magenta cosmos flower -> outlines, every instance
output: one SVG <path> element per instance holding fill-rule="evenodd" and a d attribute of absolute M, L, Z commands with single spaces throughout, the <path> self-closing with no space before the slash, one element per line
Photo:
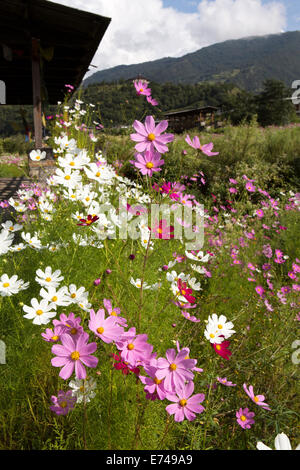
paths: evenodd
<path fill-rule="evenodd" d="M 254 403 L 266 410 L 270 411 L 271 409 L 268 404 L 264 402 L 265 398 L 263 395 L 255 395 L 253 390 L 253 386 L 251 385 L 249 386 L 249 390 L 244 382 L 243 386 L 244 390 Z"/>
<path fill-rule="evenodd" d="M 255 413 L 254 412 L 250 412 L 248 408 L 242 409 L 241 407 L 236 413 L 237 421 L 240 426 L 244 429 L 250 429 L 252 424 L 255 422 L 253 418 L 255 415 Z"/>
<path fill-rule="evenodd" d="M 155 150 L 160 153 L 168 152 L 168 148 L 166 144 L 174 140 L 174 134 L 168 134 L 160 135 L 168 128 L 168 121 L 165 120 L 160 122 L 156 127 L 155 122 L 153 116 L 147 116 L 144 124 L 136 120 L 134 121 L 133 126 L 137 133 L 129 135 L 134 142 L 138 142 L 135 147 L 138 152 L 142 152 L 146 151 Z"/>
<path fill-rule="evenodd" d="M 113 308 L 112 305 L 111 300 L 107 299 L 103 299 L 103 304 L 109 315 L 114 317 L 115 318 L 115 322 L 119 324 L 124 327 L 127 327 L 127 323 L 125 318 L 119 316 L 121 312 L 120 308 L 118 307 Z"/>
<path fill-rule="evenodd" d="M 196 414 L 202 413 L 205 409 L 201 404 L 205 398 L 205 394 L 197 394 L 192 396 L 194 389 L 194 383 L 191 381 L 174 394 L 168 394 L 167 397 L 168 400 L 175 403 L 166 407 L 166 411 L 171 415 L 174 415 L 174 420 L 177 422 L 182 422 L 186 417 L 189 421 L 193 421 L 196 417 Z"/>
<path fill-rule="evenodd" d="M 212 152 L 212 150 L 214 145 L 211 141 L 209 144 L 202 145 L 201 147 L 200 141 L 198 136 L 195 136 L 192 141 L 190 137 L 188 134 L 185 140 L 191 147 L 197 150 L 199 150 L 203 153 L 208 156 L 214 156 L 219 154 L 219 152 Z"/>
<path fill-rule="evenodd" d="M 84 332 L 75 340 L 68 334 L 63 334 L 61 337 L 61 341 L 62 345 L 54 345 L 51 350 L 57 357 L 52 358 L 51 363 L 54 367 L 62 367 L 59 376 L 66 381 L 72 374 L 75 368 L 76 379 L 86 379 L 86 370 L 84 366 L 95 368 L 98 363 L 98 359 L 90 354 L 95 352 L 97 348 L 97 344 L 95 342 L 88 344 L 89 335 Z"/>
<path fill-rule="evenodd" d="M 156 394 L 158 398 L 158 399 L 163 400 L 166 398 L 167 392 L 165 389 L 164 384 L 164 380 L 162 379 L 158 379 L 156 376 L 157 368 L 152 366 L 145 366 L 144 369 L 146 373 L 147 373 L 149 377 L 139 375 L 141 382 L 145 385 L 144 389 L 146 393 L 147 392 L 151 395 Z"/>
<path fill-rule="evenodd" d="M 116 317 L 112 316 L 105 318 L 105 309 L 99 309 L 96 314 L 94 310 L 90 310 L 90 314 L 89 329 L 95 333 L 100 339 L 106 343 L 111 343 L 119 338 L 124 333 L 124 329 L 116 323 Z"/>
<path fill-rule="evenodd" d="M 184 348 L 176 355 L 175 349 L 168 349 L 166 352 L 166 358 L 158 358 L 156 364 L 157 368 L 156 377 L 161 380 L 161 379 L 165 379 L 164 383 L 165 389 L 173 393 L 179 389 L 184 386 L 185 382 L 193 380 L 194 376 L 192 370 L 195 366 L 197 361 L 194 359 L 188 359 L 189 350 Z"/>
<path fill-rule="evenodd" d="M 66 415 L 69 411 L 70 409 L 74 408 L 75 403 L 77 399 L 76 397 L 72 397 L 72 390 L 68 390 L 67 392 L 60 390 L 57 397 L 55 396 L 51 396 L 51 399 L 54 405 L 50 406 L 50 410 L 54 412 L 58 415 Z"/>
<path fill-rule="evenodd" d="M 130 160 L 130 164 L 131 163 L 137 168 L 138 168 L 142 175 L 147 175 L 152 177 L 153 173 L 161 171 L 161 167 L 164 163 L 164 161 L 161 157 L 160 153 L 153 150 L 146 150 L 144 155 L 138 153 L 134 155 L 136 160 Z"/>

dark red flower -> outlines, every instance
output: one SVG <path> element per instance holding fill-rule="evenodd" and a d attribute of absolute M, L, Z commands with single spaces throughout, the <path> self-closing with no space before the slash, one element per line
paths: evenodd
<path fill-rule="evenodd" d="M 223 358 L 227 360 L 229 360 L 229 358 L 232 354 L 232 352 L 228 349 L 230 345 L 230 341 L 224 341 L 220 344 L 212 344 L 211 342 L 211 346 L 214 348 L 215 352 Z"/>
<path fill-rule="evenodd" d="M 82 226 L 88 226 L 90 225 L 99 219 L 99 217 L 97 216 L 88 215 L 87 218 L 88 219 L 80 219 L 80 222 L 82 222 L 77 224 L 77 225 Z"/>
<path fill-rule="evenodd" d="M 193 290 L 189 288 L 187 288 L 187 284 L 186 283 L 181 281 L 181 279 L 180 278 L 177 282 L 177 286 L 180 292 L 180 296 L 181 294 L 188 302 L 192 304 L 196 302 L 196 301 L 195 297 L 192 296 Z"/>

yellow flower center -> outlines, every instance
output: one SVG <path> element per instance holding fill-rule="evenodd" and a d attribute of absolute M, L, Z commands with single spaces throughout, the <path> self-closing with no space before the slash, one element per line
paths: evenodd
<path fill-rule="evenodd" d="M 75 351 L 71 353 L 71 359 L 75 361 L 79 359 L 80 357 L 80 355 L 78 351 Z"/>
<path fill-rule="evenodd" d="M 61 403 L 60 401 L 60 407 L 65 408 L 67 407 L 67 402 L 66 401 L 62 401 Z"/>
<path fill-rule="evenodd" d="M 185 295 L 187 293 L 185 292 L 187 291 L 183 290 L 181 291 L 182 295 Z"/>
<path fill-rule="evenodd" d="M 259 399 L 256 395 L 254 398 L 255 403 L 256 402 L 260 401 L 259 400 Z"/>
<path fill-rule="evenodd" d="M 36 157 L 36 160 L 39 160 L 41 158 L 38 154 Z"/>
<path fill-rule="evenodd" d="M 164 233 L 163 232 L 161 228 L 160 228 L 156 231 L 160 234 Z"/>
<path fill-rule="evenodd" d="M 128 350 L 133 350 L 134 348 L 134 344 L 130 343 L 129 343 L 127 347 Z"/>
<path fill-rule="evenodd" d="M 154 141 L 155 139 L 155 135 L 152 133 L 151 132 L 148 136 L 148 140 L 150 141 Z"/>
<path fill-rule="evenodd" d="M 64 179 L 66 180 L 70 180 L 71 179 L 70 175 L 66 175 Z"/>
<path fill-rule="evenodd" d="M 8 283 L 4 283 L 3 286 L 4 288 L 9 287 L 10 284 L 7 282 Z"/>
<path fill-rule="evenodd" d="M 59 340 L 59 336 L 56 335 L 51 338 L 53 341 L 58 341 Z"/>
<path fill-rule="evenodd" d="M 244 421 L 242 422 L 246 421 L 246 418 L 243 414 L 240 419 L 242 420 L 240 421 Z"/>
<path fill-rule="evenodd" d="M 180 406 L 184 407 L 187 403 L 187 400 L 185 399 L 181 399 L 179 403 L 180 405 Z"/>
<path fill-rule="evenodd" d="M 148 162 L 146 165 L 147 168 L 150 169 L 154 167 L 152 166 L 154 166 L 152 162 Z"/>
<path fill-rule="evenodd" d="M 49 277 L 48 276 L 45 280 L 47 281 L 45 282 L 51 282 L 51 278 Z"/>
<path fill-rule="evenodd" d="M 90 219 L 86 220 L 87 225 L 88 224 L 91 224 L 93 222 L 91 221 L 93 220 Z"/>
<path fill-rule="evenodd" d="M 175 371 L 177 369 L 177 365 L 175 363 L 171 363 L 169 367 L 171 371 Z"/>
<path fill-rule="evenodd" d="M 110 315 L 115 316 L 117 316 L 117 313 L 113 310 Z"/>
<path fill-rule="evenodd" d="M 13 226 L 12 226 L 8 229 L 11 231 L 13 231 Z"/>
<path fill-rule="evenodd" d="M 98 171 L 96 174 L 96 177 L 100 177 L 101 175 L 100 171 L 99 173 Z"/>
<path fill-rule="evenodd" d="M 71 298 L 75 298 L 76 296 L 76 294 L 74 292 L 72 295 L 71 293 Z"/>
<path fill-rule="evenodd" d="M 74 335 L 77 333 L 77 330 L 74 326 L 70 331 L 71 334 Z"/>
<path fill-rule="evenodd" d="M 98 329 L 97 327 L 97 331 L 100 335 L 101 334 L 104 332 L 104 328 L 103 327 L 99 327 Z"/>
<path fill-rule="evenodd" d="M 36 314 L 40 316 L 41 315 L 43 314 L 43 310 L 40 310 L 40 309 L 36 311 Z"/>
<path fill-rule="evenodd" d="M 87 202 L 91 200 L 89 199 L 91 198 L 87 197 L 85 199 Z"/>
<path fill-rule="evenodd" d="M 224 328 L 223 327 L 223 325 L 219 324 L 218 327 L 220 329 Z"/>
<path fill-rule="evenodd" d="M 142 88 L 138 91 L 143 92 L 143 88 Z"/>
<path fill-rule="evenodd" d="M 215 336 L 215 335 L 211 333 L 210 336 L 210 338 L 214 338 Z"/>
<path fill-rule="evenodd" d="M 70 166 L 74 166 L 75 164 L 72 160 L 70 163 Z"/>
<path fill-rule="evenodd" d="M 53 302 L 56 302 L 58 300 L 57 296 L 53 296 L 52 299 Z"/>
<path fill-rule="evenodd" d="M 221 346 L 220 345 L 216 345 L 216 348 L 218 351 L 221 350 Z"/>
<path fill-rule="evenodd" d="M 154 381 L 157 385 L 161 383 L 163 381 L 155 377 L 154 380 Z"/>

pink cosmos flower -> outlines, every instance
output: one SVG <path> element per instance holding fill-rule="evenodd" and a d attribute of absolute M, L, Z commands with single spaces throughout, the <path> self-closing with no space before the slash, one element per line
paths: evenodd
<path fill-rule="evenodd" d="M 143 389 L 151 395 L 156 394 L 157 396 L 160 400 L 164 400 L 166 397 L 167 392 L 165 389 L 164 384 L 164 380 L 162 379 L 158 379 L 156 375 L 157 369 L 156 367 L 150 366 L 149 365 L 144 367 L 145 372 L 147 373 L 149 377 L 141 376 L 140 374 L 139 378 L 144 385 L 146 385 Z"/>
<path fill-rule="evenodd" d="M 247 182 L 245 186 L 245 188 L 246 188 L 248 192 L 255 192 L 256 190 L 255 186 L 251 183 L 253 182 Z"/>
<path fill-rule="evenodd" d="M 201 320 L 196 318 L 195 316 L 191 316 L 190 313 L 184 310 L 181 310 L 181 315 L 182 313 L 183 317 L 192 322 L 197 323 L 201 321 Z"/>
<path fill-rule="evenodd" d="M 136 120 L 134 121 L 133 126 L 137 133 L 129 135 L 134 142 L 138 142 L 135 146 L 136 152 L 141 152 L 155 150 L 160 153 L 168 152 L 168 148 L 166 144 L 174 140 L 174 134 L 168 134 L 160 135 L 168 128 L 168 121 L 165 120 L 160 122 L 156 127 L 155 122 L 153 116 L 147 116 L 144 125 L 140 122 Z"/>
<path fill-rule="evenodd" d="M 53 395 L 51 399 L 54 405 L 50 406 L 50 410 L 54 412 L 58 415 L 67 415 L 70 409 L 74 408 L 77 398 L 72 396 L 72 390 L 68 390 L 67 392 L 60 390 L 57 397 Z"/>
<path fill-rule="evenodd" d="M 121 359 L 129 364 L 130 366 L 135 367 L 138 365 L 148 364 L 153 348 L 151 344 L 147 343 L 148 337 L 146 334 L 142 334 L 136 335 L 136 329 L 133 327 L 124 333 L 118 341 L 116 341 L 117 348 L 121 351 Z"/>
<path fill-rule="evenodd" d="M 244 382 L 243 386 L 244 390 L 254 403 L 266 410 L 268 410 L 270 411 L 271 409 L 268 404 L 264 402 L 265 398 L 263 395 L 255 395 L 253 390 L 253 386 L 251 385 L 249 386 L 249 390 Z"/>
<path fill-rule="evenodd" d="M 258 295 L 262 298 L 264 298 L 265 291 L 263 287 L 261 286 L 256 286 L 255 289 Z"/>
<path fill-rule="evenodd" d="M 113 308 L 112 305 L 111 301 L 108 299 L 103 299 L 103 304 L 109 315 L 113 316 L 115 318 L 115 322 L 119 324 L 124 327 L 127 327 L 127 322 L 125 318 L 119 316 L 121 312 L 120 310 L 121 309 L 117 307 Z"/>
<path fill-rule="evenodd" d="M 152 177 L 153 173 L 161 171 L 161 167 L 164 163 L 164 161 L 161 157 L 160 153 L 159 153 L 152 149 L 153 150 L 146 150 L 143 156 L 139 153 L 135 154 L 136 160 L 130 160 L 130 164 L 131 163 L 137 168 L 138 168 L 142 175 L 147 175 Z"/>
<path fill-rule="evenodd" d="M 143 95 L 147 96 L 147 97 L 151 95 L 151 89 L 147 87 L 149 82 L 145 80 L 133 80 L 134 86 L 138 95 Z"/>
<path fill-rule="evenodd" d="M 212 142 L 201 146 L 200 141 L 198 136 L 195 136 L 192 141 L 189 135 L 187 135 L 185 141 L 193 148 L 197 150 L 197 149 L 202 151 L 205 155 L 210 156 L 214 156 L 219 154 L 219 152 L 212 152 L 211 149 L 212 151 L 214 145 Z"/>
<path fill-rule="evenodd" d="M 158 358 L 156 362 L 157 371 L 155 376 L 159 379 L 165 379 L 164 385 L 166 390 L 173 392 L 180 388 L 184 386 L 185 381 L 189 381 L 193 380 L 194 376 L 192 370 L 195 366 L 197 361 L 194 359 L 187 359 L 189 352 L 185 347 L 176 355 L 175 349 L 168 349 L 166 352 L 166 358 Z"/>
<path fill-rule="evenodd" d="M 48 328 L 45 331 L 45 333 L 41 333 L 41 335 L 45 341 L 49 342 L 56 343 L 60 341 L 60 336 L 68 331 L 66 331 L 68 328 L 66 326 L 60 325 L 55 327 L 54 328 L 53 330 Z"/>
<path fill-rule="evenodd" d="M 80 326 L 81 321 L 81 317 L 75 317 L 75 315 L 72 311 L 68 316 L 64 314 L 59 315 L 60 320 L 54 319 L 52 324 L 56 327 L 57 326 L 62 326 L 66 327 L 64 332 L 71 335 L 74 339 L 78 339 L 78 338 L 84 331 L 82 326 Z"/>
<path fill-rule="evenodd" d="M 165 239 L 170 240 L 168 239 L 174 238 L 174 226 L 169 226 L 166 221 L 167 220 L 163 219 L 158 222 L 157 219 L 153 228 L 151 231 L 154 238 L 159 239 Z"/>
<path fill-rule="evenodd" d="M 147 96 L 146 98 L 149 104 L 151 104 L 153 106 L 157 106 L 158 104 L 157 100 L 153 99 L 152 96 Z"/>
<path fill-rule="evenodd" d="M 236 188 L 229 188 L 229 192 L 232 194 L 236 194 L 238 192 Z"/>
<path fill-rule="evenodd" d="M 244 429 L 250 429 L 252 424 L 255 422 L 253 418 L 255 415 L 255 413 L 254 412 L 250 412 L 248 408 L 242 409 L 241 407 L 236 413 L 237 421 L 240 426 Z"/>
<path fill-rule="evenodd" d="M 263 218 L 264 216 L 264 211 L 262 209 L 258 209 L 257 211 L 256 209 L 256 214 L 258 218 Z"/>
<path fill-rule="evenodd" d="M 223 378 L 219 377 L 217 377 L 217 381 L 223 385 L 227 386 L 232 387 L 236 386 L 236 384 L 234 384 L 230 381 L 227 380 L 227 377 Z"/>
<path fill-rule="evenodd" d="M 168 400 L 174 403 L 166 407 L 166 411 L 171 415 L 174 415 L 175 422 L 182 422 L 185 418 L 192 422 L 196 418 L 196 414 L 202 413 L 205 409 L 201 404 L 205 398 L 205 394 L 197 394 L 192 396 L 194 389 L 194 384 L 192 381 L 187 384 L 182 386 L 181 390 L 176 390 L 176 393 L 166 395 Z"/>
<path fill-rule="evenodd" d="M 124 329 L 116 323 L 116 320 L 114 316 L 110 316 L 105 319 L 105 313 L 104 309 L 99 309 L 96 314 L 94 310 L 90 310 L 90 314 L 89 329 L 95 333 L 99 338 L 106 343 L 111 343 L 116 340 L 124 333 Z"/>
<path fill-rule="evenodd" d="M 51 350 L 57 357 L 52 358 L 51 363 L 54 367 L 62 367 L 59 376 L 66 381 L 72 374 L 75 368 L 76 379 L 85 379 L 87 374 L 84 366 L 95 368 L 98 363 L 98 359 L 90 354 L 95 352 L 97 348 L 97 344 L 95 342 L 88 344 L 89 335 L 84 332 L 75 340 L 68 334 L 63 334 L 61 337 L 61 341 L 62 345 L 54 345 Z"/>

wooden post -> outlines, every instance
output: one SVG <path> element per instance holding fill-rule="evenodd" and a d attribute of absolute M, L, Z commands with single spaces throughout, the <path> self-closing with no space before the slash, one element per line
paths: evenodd
<path fill-rule="evenodd" d="M 34 124 L 35 146 L 36 149 L 40 149 L 42 146 L 42 121 L 41 98 L 41 90 L 40 67 L 39 44 L 39 40 L 35 38 L 32 38 L 32 74 L 33 96 L 33 110 Z"/>

